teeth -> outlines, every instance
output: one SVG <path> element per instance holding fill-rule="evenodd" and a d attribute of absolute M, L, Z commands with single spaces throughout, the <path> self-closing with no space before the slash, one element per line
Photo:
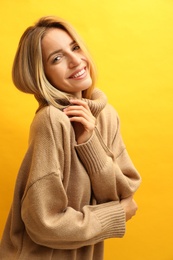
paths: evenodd
<path fill-rule="evenodd" d="M 83 73 L 84 75 L 85 69 L 82 69 L 82 70 L 74 75 L 73 78 L 76 78 L 82 75 Z"/>

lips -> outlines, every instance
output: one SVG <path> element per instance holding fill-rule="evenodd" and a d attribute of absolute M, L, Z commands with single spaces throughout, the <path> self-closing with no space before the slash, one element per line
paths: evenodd
<path fill-rule="evenodd" d="M 74 72 L 69 78 L 75 78 L 73 79 L 81 77 L 86 71 L 86 68 L 87 67 L 83 68 Z"/>

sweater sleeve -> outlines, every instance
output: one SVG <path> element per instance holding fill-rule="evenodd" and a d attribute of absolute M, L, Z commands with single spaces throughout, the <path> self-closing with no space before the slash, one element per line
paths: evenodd
<path fill-rule="evenodd" d="M 68 205 L 68 199 L 61 170 L 61 164 L 64 159 L 62 155 L 63 153 L 63 143 L 61 139 L 62 127 L 58 122 L 56 128 L 59 128 L 55 134 L 52 130 L 48 115 L 41 115 L 37 122 L 32 126 L 29 149 L 22 166 L 21 171 L 26 174 L 27 170 L 28 181 L 21 202 L 21 215 L 27 232 L 34 242 L 41 245 L 56 249 L 73 249 L 97 243 L 107 238 L 122 237 L 125 232 L 125 214 L 121 205 L 116 201 L 98 205 L 86 205 L 81 209 L 74 209 Z M 57 142 L 55 142 L 54 134 L 58 135 L 56 138 Z M 69 138 L 69 133 L 68 135 L 63 138 Z M 69 143 L 67 139 L 65 143 Z M 40 126 L 40 119 L 42 123 Z"/>
<path fill-rule="evenodd" d="M 22 218 L 25 224 L 25 227 L 29 235 L 34 242 L 41 245 L 56 249 L 73 249 L 94 244 L 108 238 L 121 237 L 125 234 L 125 214 L 120 204 L 116 202 L 110 202 L 93 206 L 85 205 L 80 212 L 68 206 L 66 195 L 59 177 L 57 173 L 51 173 L 40 180 L 36 183 L 28 190 L 27 194 L 22 203 Z"/>
<path fill-rule="evenodd" d="M 97 201 L 99 203 L 105 202 L 113 200 L 120 200 L 128 197 L 136 191 L 140 184 L 141 179 L 139 174 L 132 162 L 129 156 L 124 144 L 120 133 L 119 118 L 116 112 L 112 107 L 109 107 L 109 113 L 103 114 L 102 119 L 102 124 L 96 128 L 92 136 L 88 142 L 78 145 L 75 147 L 80 158 L 82 162 L 86 168 L 91 180 L 94 194 Z"/>

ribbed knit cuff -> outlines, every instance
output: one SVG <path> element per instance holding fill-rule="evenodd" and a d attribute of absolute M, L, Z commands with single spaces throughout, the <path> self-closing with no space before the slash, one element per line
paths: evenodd
<path fill-rule="evenodd" d="M 124 236 L 126 228 L 125 213 L 121 205 L 117 202 L 111 201 L 113 202 L 110 202 L 98 205 L 95 207 L 92 206 L 91 212 L 92 211 L 95 215 L 96 213 L 97 217 L 101 223 L 103 234 L 103 240 L 109 238 L 120 238 Z"/>
<path fill-rule="evenodd" d="M 95 131 L 90 139 L 85 143 L 78 145 L 75 146 L 75 148 L 82 162 L 88 171 L 90 173 L 100 171 L 105 165 L 108 159 L 107 155 L 107 151 L 109 151 L 101 139 L 98 133 L 98 131 L 96 128 Z"/>

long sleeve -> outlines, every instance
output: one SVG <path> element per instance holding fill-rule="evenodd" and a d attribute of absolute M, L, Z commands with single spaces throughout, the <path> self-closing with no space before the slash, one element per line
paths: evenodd
<path fill-rule="evenodd" d="M 128 154 L 124 144 L 120 133 L 119 118 L 116 112 L 111 106 L 108 106 L 106 111 L 101 112 L 100 118 L 97 119 L 98 125 L 89 141 L 83 144 L 77 145 L 75 147 L 80 158 L 82 162 L 85 166 L 90 177 L 92 184 L 93 191 L 98 203 L 101 203 L 106 201 L 117 200 L 125 198 L 131 195 L 136 191 L 140 184 L 140 176 L 133 164 Z"/>
<path fill-rule="evenodd" d="M 87 205 L 70 207 L 67 193 L 68 185 L 63 185 L 67 181 L 65 176 L 70 169 L 70 155 L 71 151 L 70 142 L 70 124 L 64 123 L 65 117 L 62 112 L 58 112 L 58 117 L 63 116 L 63 123 L 59 123 L 62 119 L 56 120 L 55 109 L 51 108 L 53 110 L 50 117 L 47 113 L 41 113 L 32 127 L 31 132 L 29 151 L 22 166 L 22 172 L 27 169 L 29 178 L 26 187 L 22 200 L 22 207 L 21 211 L 22 219 L 25 224 L 27 232 L 33 241 L 38 244 L 57 249 L 72 249 L 94 244 L 110 237 L 123 237 L 125 230 L 125 214 L 120 204 L 116 202 L 111 202 L 98 205 Z M 68 176 L 69 181 L 74 176 Z M 78 159 L 77 155 L 74 159 Z M 72 171 L 68 173 L 73 174 Z"/>
<path fill-rule="evenodd" d="M 94 244 L 110 237 L 123 237 L 125 230 L 124 222 L 125 220 L 124 213 L 120 205 L 115 202 L 111 202 L 94 206 L 84 206 L 82 210 L 78 211 L 68 206 L 67 202 L 68 202 L 62 187 L 59 182 L 59 176 L 53 173 L 45 177 L 37 183 L 36 182 L 27 193 L 27 195 L 22 203 L 22 218 L 25 224 L 26 230 L 33 241 L 38 244 L 57 249 L 73 249 Z"/>

